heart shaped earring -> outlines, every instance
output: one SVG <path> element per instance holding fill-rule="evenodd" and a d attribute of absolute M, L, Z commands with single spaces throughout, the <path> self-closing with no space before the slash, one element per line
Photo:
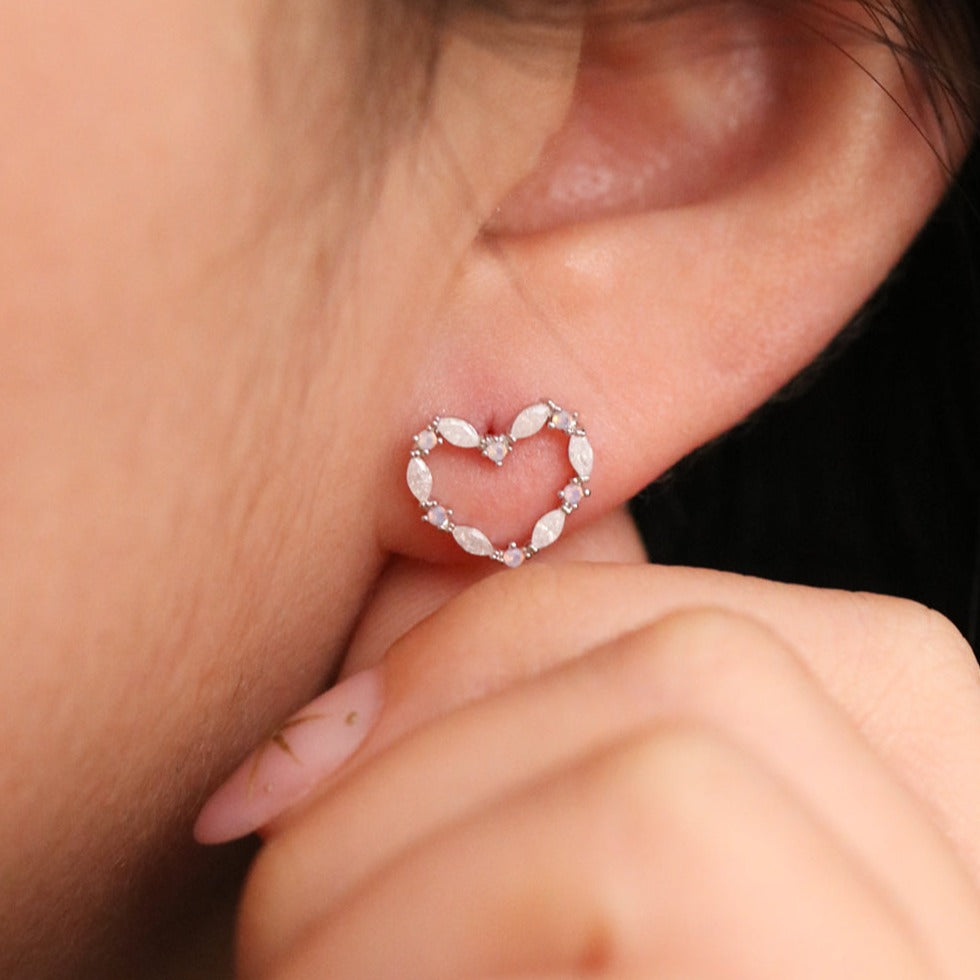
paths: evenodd
<path fill-rule="evenodd" d="M 591 494 L 587 485 L 592 475 L 594 457 L 593 450 L 576 412 L 564 410 L 552 400 L 544 400 L 529 406 L 518 413 L 507 434 L 480 434 L 472 424 L 458 417 L 436 417 L 429 425 L 414 436 L 406 475 L 408 487 L 424 511 L 423 520 L 441 532 L 451 534 L 460 548 L 469 554 L 489 558 L 514 569 L 558 539 L 564 528 L 566 518 Z M 575 474 L 557 494 L 560 504 L 556 509 L 547 512 L 535 522 L 529 542 L 520 547 L 513 541 L 504 549 L 496 547 L 486 534 L 474 526 L 455 524 L 451 507 L 432 498 L 433 475 L 424 458 L 445 443 L 463 449 L 478 449 L 482 456 L 499 467 L 503 465 L 519 441 L 533 437 L 548 427 L 568 435 L 568 458 Z"/>

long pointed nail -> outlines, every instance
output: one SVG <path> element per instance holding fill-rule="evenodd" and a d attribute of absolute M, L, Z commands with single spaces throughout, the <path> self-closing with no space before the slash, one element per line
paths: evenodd
<path fill-rule="evenodd" d="M 194 835 L 198 843 L 213 844 L 232 840 L 259 829 L 307 795 L 322 779 L 340 767 L 357 749 L 372 728 L 380 712 L 383 696 L 381 671 L 377 667 L 354 675 L 332 688 L 287 720 L 266 742 L 253 752 L 205 804 L 195 824 Z"/>

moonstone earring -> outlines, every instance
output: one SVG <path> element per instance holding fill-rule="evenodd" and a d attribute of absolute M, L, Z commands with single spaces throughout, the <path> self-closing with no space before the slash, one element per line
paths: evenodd
<path fill-rule="evenodd" d="M 506 434 L 480 434 L 472 424 L 458 417 L 438 417 L 414 436 L 406 475 L 408 486 L 424 512 L 423 520 L 439 531 L 451 534 L 461 549 L 469 554 L 489 558 L 513 569 L 556 541 L 563 531 L 566 519 L 590 494 L 588 484 L 592 474 L 594 458 L 593 450 L 576 412 L 565 410 L 551 400 L 544 400 L 531 405 L 519 412 Z M 478 527 L 454 523 L 452 508 L 432 497 L 433 477 L 425 457 L 445 443 L 463 449 L 474 449 L 495 466 L 502 466 L 521 440 L 532 438 L 542 432 L 546 427 L 568 435 L 568 459 L 575 474 L 557 494 L 561 505 L 539 517 L 534 525 L 529 542 L 521 546 L 512 541 L 506 548 L 498 548 Z"/>

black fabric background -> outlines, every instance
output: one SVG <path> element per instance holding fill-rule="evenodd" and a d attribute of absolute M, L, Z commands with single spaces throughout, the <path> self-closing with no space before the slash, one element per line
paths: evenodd
<path fill-rule="evenodd" d="M 801 379 L 735 431 L 683 461 L 633 501 L 632 509 L 653 561 L 743 572 L 776 580 L 884 593 L 916 599 L 952 618 L 977 651 L 980 586 L 980 324 L 978 155 L 974 152 L 951 195 L 846 339 L 838 343 L 808 379 Z"/>

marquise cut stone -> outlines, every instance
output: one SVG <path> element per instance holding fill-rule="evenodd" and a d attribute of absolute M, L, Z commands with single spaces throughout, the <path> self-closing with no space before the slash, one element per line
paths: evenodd
<path fill-rule="evenodd" d="M 594 461 L 594 453 L 587 437 L 578 435 L 570 437 L 568 451 L 568 458 L 574 470 L 581 479 L 588 480 L 592 472 Z"/>
<path fill-rule="evenodd" d="M 406 477 L 409 488 L 419 502 L 423 503 L 428 500 L 432 490 L 433 480 L 431 471 L 426 463 L 416 456 L 411 458 L 408 465 Z"/>
<path fill-rule="evenodd" d="M 545 403 L 540 403 L 528 407 L 521 411 L 515 419 L 511 427 L 510 434 L 511 438 L 515 440 L 527 438 L 538 433 L 548 421 L 551 411 L 550 407 Z"/>
<path fill-rule="evenodd" d="M 561 534 L 564 527 L 566 514 L 562 509 L 556 509 L 546 514 L 537 521 L 532 533 L 531 544 L 535 549 L 540 550 L 549 546 L 555 542 Z"/>
<path fill-rule="evenodd" d="M 448 417 L 440 420 L 437 428 L 439 434 L 450 444 L 460 448 L 477 448 L 481 442 L 480 436 L 475 428 L 463 419 Z"/>
<path fill-rule="evenodd" d="M 453 532 L 453 536 L 458 545 L 469 554 L 480 556 L 489 556 L 493 554 L 495 549 L 492 543 L 484 533 L 475 527 L 463 526 L 457 526 Z"/>

